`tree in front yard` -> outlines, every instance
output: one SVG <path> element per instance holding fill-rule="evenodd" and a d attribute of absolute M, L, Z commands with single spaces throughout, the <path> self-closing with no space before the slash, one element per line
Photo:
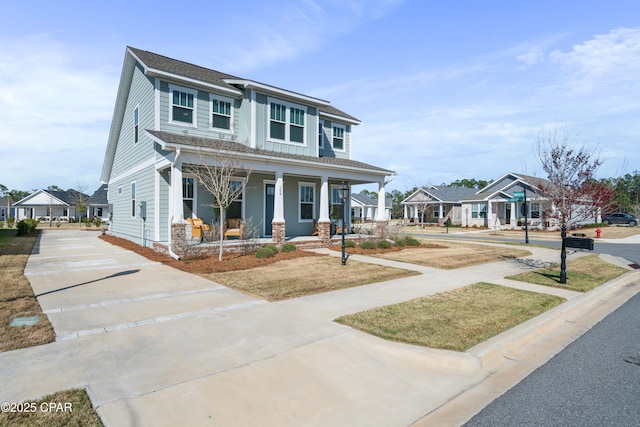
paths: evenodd
<path fill-rule="evenodd" d="M 225 212 L 242 194 L 250 177 L 251 171 L 240 166 L 238 159 L 230 154 L 232 142 L 220 140 L 213 143 L 211 148 L 201 147 L 198 151 L 199 165 L 188 165 L 184 166 L 184 172 L 192 174 L 196 179 L 213 197 L 213 202 L 207 206 L 211 206 L 219 212 L 219 261 L 222 261 L 225 217 Z M 237 180 L 241 176 L 243 180 Z"/>
<path fill-rule="evenodd" d="M 567 226 L 576 218 L 583 218 L 589 214 L 589 203 L 592 199 L 592 192 L 595 188 L 590 185 L 599 166 L 603 163 L 598 154 L 590 150 L 584 145 L 578 146 L 572 142 L 567 130 L 554 129 L 538 137 L 537 152 L 541 165 L 547 176 L 549 183 L 540 185 L 540 189 L 550 203 L 552 208 L 547 210 L 548 218 L 555 219 L 561 227 L 562 233 L 561 271 L 560 282 L 566 284 L 566 259 L 565 242 Z"/>

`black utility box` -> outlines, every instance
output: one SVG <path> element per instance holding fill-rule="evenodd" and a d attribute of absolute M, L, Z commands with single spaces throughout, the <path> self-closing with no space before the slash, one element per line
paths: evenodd
<path fill-rule="evenodd" d="M 572 248 L 582 249 L 587 250 L 594 250 L 594 241 L 592 238 L 572 237 L 565 237 L 565 247 Z"/>

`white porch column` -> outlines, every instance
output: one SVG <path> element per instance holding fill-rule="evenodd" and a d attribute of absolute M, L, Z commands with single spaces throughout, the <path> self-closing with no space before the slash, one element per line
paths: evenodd
<path fill-rule="evenodd" d="M 320 209 L 318 222 L 330 222 L 329 211 L 329 185 L 327 176 L 321 176 L 320 201 Z"/>
<path fill-rule="evenodd" d="M 443 204 L 441 203 L 440 202 L 439 207 L 440 218 L 444 218 Z"/>
<path fill-rule="evenodd" d="M 407 205 L 404 205 L 404 214 L 403 218 L 406 219 L 408 219 L 408 210 Z"/>
<path fill-rule="evenodd" d="M 275 190 L 274 203 L 274 210 L 272 223 L 273 222 L 285 223 L 284 214 L 284 207 L 283 184 L 283 171 L 277 171 L 276 174 Z"/>
<path fill-rule="evenodd" d="M 489 200 L 487 202 L 487 212 L 486 216 L 487 220 L 487 225 L 490 229 L 493 225 L 492 218 L 492 202 L 493 201 Z"/>
<path fill-rule="evenodd" d="M 511 208 L 510 217 L 511 215 L 510 222 L 512 227 L 517 224 L 516 223 L 517 211 L 516 212 L 517 204 L 513 202 L 511 204 Z"/>
<path fill-rule="evenodd" d="M 172 223 L 179 223 L 184 222 L 183 196 L 182 175 L 182 162 L 179 160 L 175 162 L 172 168 L 171 189 L 173 197 L 172 196 L 173 204 Z"/>
<path fill-rule="evenodd" d="M 379 182 L 378 201 L 376 219 L 376 221 L 386 221 L 387 219 L 385 213 L 386 213 L 385 206 L 385 194 L 384 181 Z"/>

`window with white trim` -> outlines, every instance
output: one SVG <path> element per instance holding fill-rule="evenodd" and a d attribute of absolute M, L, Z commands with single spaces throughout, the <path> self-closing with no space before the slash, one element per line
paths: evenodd
<path fill-rule="evenodd" d="M 230 131 L 233 122 L 232 118 L 233 116 L 233 112 L 231 100 L 221 97 L 212 95 L 210 96 L 211 102 L 211 118 L 210 127 L 212 128 Z"/>
<path fill-rule="evenodd" d="M 343 215 L 343 202 L 341 190 L 341 185 L 331 185 L 331 210 L 330 217 L 336 219 L 341 219 Z"/>
<path fill-rule="evenodd" d="M 228 207 L 225 212 L 225 218 L 243 218 L 243 210 L 244 188 L 244 180 L 240 179 L 232 179 L 230 184 L 233 192 L 240 191 L 238 196 Z"/>
<path fill-rule="evenodd" d="M 487 205 L 485 204 L 473 204 L 471 205 L 472 209 L 472 218 L 486 218 L 487 216 Z"/>
<path fill-rule="evenodd" d="M 193 177 L 182 177 L 183 203 L 183 214 L 185 218 L 192 218 L 194 211 L 193 212 L 194 204 L 194 195 L 195 181 Z"/>
<path fill-rule="evenodd" d="M 179 87 L 173 85 L 169 85 L 171 106 L 170 113 L 170 122 L 180 124 L 190 125 L 196 128 L 197 108 L 197 91 Z"/>
<path fill-rule="evenodd" d="M 540 203 L 536 202 L 531 202 L 530 204 L 531 216 L 529 217 L 534 218 L 540 218 L 541 216 L 541 207 Z"/>
<path fill-rule="evenodd" d="M 139 139 L 139 106 L 136 106 L 134 110 L 134 143 L 137 143 Z"/>
<path fill-rule="evenodd" d="M 315 207 L 315 183 L 298 183 L 299 191 L 299 222 L 308 222 L 312 221 L 314 217 Z"/>
<path fill-rule="evenodd" d="M 340 125 L 333 125 L 333 129 L 332 142 L 333 148 L 337 150 L 344 150 L 345 148 L 344 139 L 345 141 L 345 127 Z"/>
<path fill-rule="evenodd" d="M 131 216 L 133 219 L 136 215 L 136 181 L 132 181 L 134 182 L 131 182 Z"/>
<path fill-rule="evenodd" d="M 299 144 L 305 144 L 306 137 L 305 132 L 306 127 L 305 123 L 306 109 L 305 107 L 287 103 L 279 100 L 269 100 L 269 139 L 278 141 L 289 142 Z"/>

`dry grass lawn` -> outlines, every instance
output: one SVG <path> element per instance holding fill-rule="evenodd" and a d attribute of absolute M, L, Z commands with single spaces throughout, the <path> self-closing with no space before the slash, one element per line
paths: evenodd
<path fill-rule="evenodd" d="M 445 242 L 437 242 L 443 247 L 429 248 L 406 248 L 398 252 L 391 252 L 380 254 L 372 254 L 374 256 L 391 260 L 404 262 L 442 269 L 454 269 L 474 265 L 505 260 L 531 255 L 531 252 L 521 249 L 507 248 L 498 246 L 467 243 L 459 243 L 448 240 Z"/>
<path fill-rule="evenodd" d="M 15 237 L 15 230 L 1 229 L 0 233 L 3 237 L 0 247 L 0 351 L 8 351 L 52 342 L 55 338 L 55 334 L 47 316 L 43 315 L 41 308 L 34 295 L 31 286 L 23 273 L 29 255 L 36 241 L 36 235 Z M 11 327 L 10 323 L 15 317 L 40 316 L 40 320 L 37 324 L 30 326 L 21 326 Z"/>
<path fill-rule="evenodd" d="M 532 283 L 582 292 L 587 292 L 629 271 L 621 267 L 605 262 L 596 255 L 590 255 L 567 262 L 567 284 L 560 284 L 560 266 L 549 269 L 539 269 L 507 277 L 509 279 Z"/>
<path fill-rule="evenodd" d="M 284 260 L 267 266 L 244 270 L 220 273 L 200 274 L 204 277 L 224 285 L 269 301 L 276 301 L 390 280 L 420 274 L 416 272 L 369 264 L 349 260 L 346 266 L 342 266 L 340 258 L 327 256 L 307 257 Z"/>
<path fill-rule="evenodd" d="M 563 298 L 505 287 L 486 283 L 478 283 L 466 287 L 397 304 L 377 308 L 351 315 L 340 317 L 335 321 L 383 338 L 395 341 L 441 349 L 464 351 L 494 336 L 542 313 L 564 302 Z"/>
<path fill-rule="evenodd" d="M 46 396 L 38 401 L 30 402 L 25 402 L 30 410 L 35 408 L 35 412 L 0 412 L 0 426 L 47 427 L 58 427 L 69 426 L 86 427 L 103 426 L 103 424 L 93 409 L 91 402 L 87 394 L 84 390 L 69 390 Z M 63 405 L 49 406 L 50 403 L 59 404 Z"/>

